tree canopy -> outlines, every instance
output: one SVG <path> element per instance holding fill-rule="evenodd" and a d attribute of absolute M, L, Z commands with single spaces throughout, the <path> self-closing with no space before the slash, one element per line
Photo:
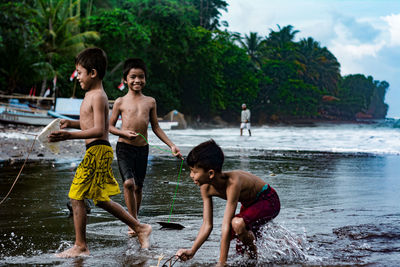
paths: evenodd
<path fill-rule="evenodd" d="M 219 28 L 227 22 L 220 21 L 221 11 L 227 11 L 228 3 L 223 0 L 112 0 L 103 1 L 82 0 L 22 0 L 1 3 L 0 32 L 0 83 L 3 93 L 11 94 L 18 93 L 27 94 L 32 86 L 45 87 L 57 75 L 57 95 L 63 97 L 84 97 L 81 90 L 74 91 L 74 84 L 69 78 L 74 69 L 74 56 L 85 47 L 96 46 L 105 50 L 109 61 L 107 73 L 104 79 L 104 86 L 110 101 L 125 94 L 128 89 L 121 91 L 117 88 L 121 81 L 123 60 L 132 57 L 140 57 L 146 62 L 148 69 L 147 85 L 143 92 L 156 98 L 160 117 L 175 108 L 190 118 L 200 117 L 206 121 L 218 116 L 229 122 L 237 121 L 240 114 L 240 104 L 245 103 L 253 112 L 253 122 L 263 123 L 271 121 L 299 118 L 353 120 L 361 114 L 373 118 L 385 118 L 388 108 L 384 101 L 389 85 L 386 81 L 375 81 L 373 77 L 360 74 L 341 76 L 339 62 L 332 52 L 311 37 L 295 41 L 298 30 L 292 25 L 282 26 L 278 25 L 264 37 L 253 31 L 244 35 Z"/>

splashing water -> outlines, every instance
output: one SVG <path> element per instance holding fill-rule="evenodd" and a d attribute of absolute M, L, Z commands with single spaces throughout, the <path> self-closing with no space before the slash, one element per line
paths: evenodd
<path fill-rule="evenodd" d="M 311 246 L 306 239 L 305 234 L 302 236 L 297 235 L 280 225 L 274 222 L 270 222 L 261 227 L 259 232 L 259 236 L 256 241 L 256 243 L 258 250 L 257 261 L 244 259 L 236 256 L 234 266 L 248 266 L 249 264 L 253 266 L 264 266 L 267 264 L 289 264 L 308 263 L 306 264 L 315 263 L 321 263 L 322 259 L 308 254 L 308 252 L 311 248 Z"/>

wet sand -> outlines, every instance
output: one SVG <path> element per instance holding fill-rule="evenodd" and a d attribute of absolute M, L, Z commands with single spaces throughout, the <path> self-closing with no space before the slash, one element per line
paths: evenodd
<path fill-rule="evenodd" d="M 84 140 L 67 140 L 59 143 L 60 149 L 60 153 L 56 154 L 53 153 L 48 149 L 42 146 L 37 139 L 34 144 L 35 135 L 39 134 L 43 127 L 38 127 L 7 124 L 0 124 L 0 133 L 5 135 L 8 137 L 3 137 L 0 143 L 0 161 L 9 164 L 13 164 L 17 162 L 23 162 L 29 154 L 28 162 L 41 161 L 54 161 L 58 160 L 71 161 L 83 158 L 85 151 L 85 144 Z M 155 155 L 167 154 L 154 147 L 150 147 L 150 154 Z M 113 138 L 111 144 L 115 152 L 116 138 L 110 134 L 110 138 Z M 190 148 L 181 147 L 183 153 L 187 154 Z M 33 142 L 34 143 L 33 150 L 32 147 Z M 165 149 L 169 147 L 164 147 Z"/>
<path fill-rule="evenodd" d="M 235 255 L 235 243 L 230 246 L 229 266 L 396 266 L 400 261 L 399 253 L 400 241 L 400 214 L 398 209 L 400 185 L 399 172 L 400 156 L 391 154 L 320 152 L 316 151 L 277 151 L 262 149 L 244 149 L 235 145 L 251 141 L 244 138 L 238 141 L 231 136 L 232 149 L 223 149 L 226 155 L 224 170 L 241 169 L 258 175 L 276 189 L 281 200 L 282 208 L 277 218 L 266 227 L 264 236 L 259 241 L 259 262 L 254 264 L 244 257 Z M 72 266 L 147 266 L 156 265 L 158 256 L 163 254 L 169 257 L 181 247 L 189 247 L 195 238 L 202 221 L 202 203 L 198 187 L 190 180 L 188 167 L 184 166 L 171 220 L 186 226 L 183 230 L 161 230 L 156 221 L 167 221 L 171 210 L 171 204 L 177 184 L 177 178 L 180 162 L 169 155 L 152 151 L 150 157 L 144 188 L 143 203 L 139 216 L 140 220 L 153 226 L 150 250 L 140 250 L 136 239 L 127 237 L 127 227 L 112 216 L 95 206 L 88 218 L 87 234 L 91 256 L 75 259 L 59 259 L 54 257 L 54 253 L 59 252 L 72 245 L 74 238 L 73 223 L 66 205 L 69 187 L 75 170 L 84 152 L 83 141 L 66 141 L 64 145 L 72 145 L 61 155 L 59 160 L 51 154 L 42 157 L 32 154 L 38 159 L 44 159 L 27 164 L 9 199 L 0 208 L 0 265 L 41 266 L 45 265 Z M 214 206 L 214 230 L 209 238 L 191 261 L 185 264 L 179 263 L 174 266 L 214 266 L 218 258 L 222 219 L 226 202 L 215 197 Z M 16 156 L 13 164 L 1 163 L 0 195 L 4 196 L 9 189 L 22 163 L 23 156 Z M 222 142 L 227 139 L 227 129 L 219 138 L 215 131 L 207 135 L 202 133 L 198 139 L 185 132 L 169 132 L 174 140 L 189 140 L 194 143 L 212 136 Z M 10 139 L 1 143 L 10 151 L 14 150 L 12 144 L 28 149 L 33 139 L 23 141 Z M 117 180 L 122 183 L 115 160 L 112 167 Z M 111 198 L 116 202 L 124 204 L 123 194 Z M 298 139 L 282 140 L 299 146 Z M 318 132 L 310 135 L 310 139 L 322 135 Z M 186 155 L 188 148 L 180 147 Z M 38 147 L 35 153 L 41 153 L 42 149 Z M 19 128 L 6 131 L 23 131 Z M 279 140 L 283 135 L 283 129 L 279 134 Z M 352 133 L 360 132 L 356 128 Z"/>

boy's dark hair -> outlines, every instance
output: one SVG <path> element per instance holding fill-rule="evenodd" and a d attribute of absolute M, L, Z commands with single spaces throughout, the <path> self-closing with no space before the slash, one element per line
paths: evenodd
<path fill-rule="evenodd" d="M 202 143 L 193 148 L 190 152 L 187 157 L 187 164 L 191 167 L 195 167 L 204 169 L 206 171 L 212 169 L 217 172 L 222 172 L 222 167 L 224 160 L 224 154 L 222 150 L 218 144 L 212 139 Z"/>
<path fill-rule="evenodd" d="M 127 76 L 129 72 L 132 68 L 142 69 L 144 73 L 146 78 L 147 78 L 147 70 L 146 65 L 142 59 L 138 58 L 130 58 L 126 60 L 125 59 L 123 70 L 123 76 L 124 80 L 127 80 Z"/>
<path fill-rule="evenodd" d="M 79 53 L 75 58 L 75 65 L 80 65 L 87 70 L 88 73 L 90 73 L 92 69 L 96 70 L 101 81 L 104 77 L 106 72 L 107 64 L 107 58 L 106 54 L 102 49 L 98 48 L 87 48 Z"/>

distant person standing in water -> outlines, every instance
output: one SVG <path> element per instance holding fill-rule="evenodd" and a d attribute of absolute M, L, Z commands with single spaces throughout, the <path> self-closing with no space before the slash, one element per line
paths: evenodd
<path fill-rule="evenodd" d="M 240 132 L 240 136 L 244 135 L 243 134 L 243 130 L 244 128 L 248 129 L 249 135 L 250 136 L 251 136 L 250 123 L 250 118 L 251 114 L 249 108 L 248 110 L 246 104 L 242 104 L 241 119 Z"/>

